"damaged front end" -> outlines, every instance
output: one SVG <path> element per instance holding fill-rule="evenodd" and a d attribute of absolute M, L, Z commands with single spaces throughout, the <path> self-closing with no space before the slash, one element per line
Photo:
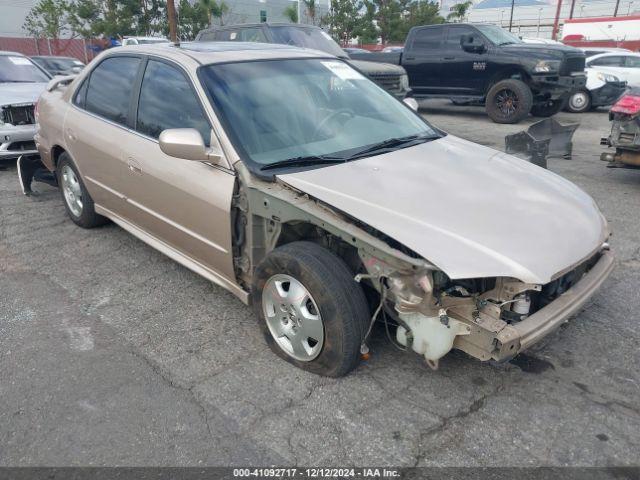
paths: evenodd
<path fill-rule="evenodd" d="M 552 331 L 577 311 L 610 273 L 614 262 L 607 245 L 603 245 L 578 264 L 567 269 L 546 284 L 526 283 L 514 278 L 499 277 L 464 279 L 452 279 L 432 263 L 375 229 L 280 181 L 270 182 L 259 180 L 238 164 L 238 183 L 232 210 L 232 220 L 234 227 L 234 262 L 238 282 L 248 290 L 254 268 L 271 251 L 281 245 L 298 240 L 315 241 L 344 260 L 368 294 L 372 314 L 371 323 L 362 343 L 362 353 L 368 352 L 367 342 L 374 323 L 380 321 L 396 328 L 394 342 L 423 356 L 431 368 L 436 369 L 441 358 L 455 347 L 480 360 L 508 360 Z"/>

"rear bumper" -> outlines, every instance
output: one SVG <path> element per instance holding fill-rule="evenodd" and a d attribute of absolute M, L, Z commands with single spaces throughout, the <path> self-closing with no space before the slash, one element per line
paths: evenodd
<path fill-rule="evenodd" d="M 614 255 L 609 251 L 604 251 L 597 263 L 583 276 L 581 280 L 551 303 L 524 320 L 516 324 L 507 326 L 497 334 L 497 348 L 492 354 L 493 359 L 499 361 L 508 360 L 536 343 L 559 327 L 563 323 L 567 322 L 572 315 L 576 314 L 607 278 L 613 269 L 614 263 Z"/>
<path fill-rule="evenodd" d="M 36 130 L 35 125 L 16 126 L 8 124 L 0 125 L 0 159 L 15 159 L 24 154 L 38 153 L 34 141 L 34 135 Z"/>

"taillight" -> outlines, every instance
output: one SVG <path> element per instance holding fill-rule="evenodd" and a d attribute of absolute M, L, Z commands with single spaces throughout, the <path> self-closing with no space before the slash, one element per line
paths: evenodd
<path fill-rule="evenodd" d="M 637 115 L 640 111 L 640 96 L 636 95 L 627 94 L 618 100 L 610 110 L 613 113 L 618 113 L 630 115 Z"/>

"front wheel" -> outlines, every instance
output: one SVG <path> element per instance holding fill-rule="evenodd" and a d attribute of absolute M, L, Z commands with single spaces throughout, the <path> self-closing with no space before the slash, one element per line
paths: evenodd
<path fill-rule="evenodd" d="M 573 93 L 572 94 L 567 101 L 566 110 L 573 113 L 582 113 L 587 111 L 591 109 L 591 104 L 592 104 L 590 95 L 587 90 L 580 90 Z"/>
<path fill-rule="evenodd" d="M 506 79 L 498 82 L 492 86 L 487 95 L 486 100 L 486 111 L 489 117 L 496 123 L 509 124 L 517 123 L 526 117 L 530 112 L 533 100 L 533 96 L 529 87 L 523 81 L 516 79 Z"/>
<path fill-rule="evenodd" d="M 556 100 L 550 100 L 537 104 L 533 105 L 531 109 L 531 115 L 538 117 L 550 117 L 558 113 L 565 105 L 566 99 L 558 99 Z"/>
<path fill-rule="evenodd" d="M 314 243 L 301 241 L 291 243 L 273 250 L 256 268 L 252 284 L 252 303 L 265 338 L 272 351 L 285 360 L 302 369 L 325 376 L 336 377 L 343 376 L 357 366 L 360 356 L 360 347 L 370 319 L 366 299 L 363 291 L 344 262 L 331 252 Z"/>

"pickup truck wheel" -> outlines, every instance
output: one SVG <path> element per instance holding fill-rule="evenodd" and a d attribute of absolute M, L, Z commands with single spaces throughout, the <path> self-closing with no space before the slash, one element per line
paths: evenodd
<path fill-rule="evenodd" d="M 487 95 L 486 102 L 486 111 L 489 117 L 496 123 L 508 124 L 517 123 L 526 117 L 530 112 L 533 101 L 533 96 L 531 90 L 525 83 L 520 80 L 514 79 L 506 79 L 498 82 L 492 86 Z"/>
<path fill-rule="evenodd" d="M 74 223 L 84 228 L 91 228 L 105 224 L 108 220 L 104 217 L 95 213 L 94 203 L 85 187 L 80 175 L 68 154 L 64 151 L 59 158 L 57 168 L 57 177 L 65 208 L 67 213 Z"/>
<path fill-rule="evenodd" d="M 573 93 L 569 98 L 566 105 L 565 109 L 570 112 L 575 113 L 582 113 L 591 109 L 591 98 L 589 92 L 586 90 L 580 90 Z"/>
<path fill-rule="evenodd" d="M 538 117 L 549 117 L 554 115 L 558 113 L 565 105 L 567 99 L 560 99 L 556 100 L 551 100 L 538 104 L 533 105 L 531 109 L 531 115 Z"/>
<path fill-rule="evenodd" d="M 344 262 L 329 251 L 314 243 L 301 241 L 291 243 L 273 250 L 257 267 L 253 278 L 251 300 L 265 339 L 272 351 L 285 360 L 302 369 L 321 375 L 333 377 L 343 376 L 357 366 L 360 356 L 360 347 L 370 319 L 367 302 L 363 291 Z"/>

